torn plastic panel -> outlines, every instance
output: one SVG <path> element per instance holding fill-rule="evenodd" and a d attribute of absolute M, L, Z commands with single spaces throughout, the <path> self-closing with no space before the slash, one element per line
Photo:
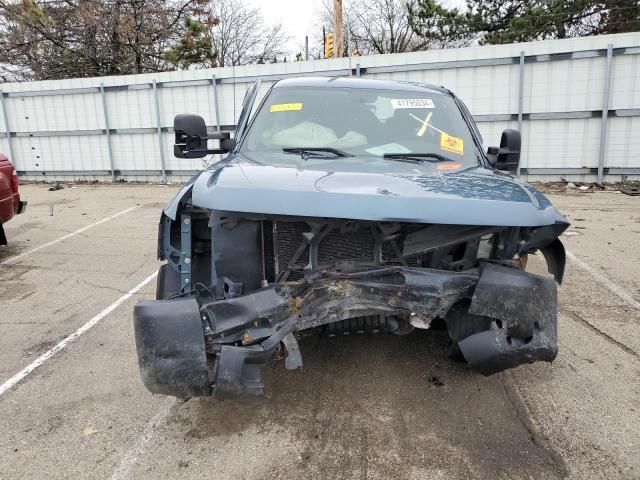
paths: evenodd
<path fill-rule="evenodd" d="M 555 281 L 550 278 L 531 274 L 515 269 L 494 265 L 485 265 L 471 301 L 469 313 L 495 319 L 493 328 L 475 334 L 461 340 L 458 345 L 464 357 L 472 368 L 486 375 L 492 374 L 518 365 L 540 361 L 552 362 L 557 354 L 557 295 Z"/>
<path fill-rule="evenodd" d="M 566 261 L 566 255 L 564 247 L 558 237 L 569 227 L 569 223 L 565 221 L 559 221 L 553 224 L 528 230 L 526 236 L 521 247 L 521 251 L 525 253 L 535 253 L 536 250 L 540 250 L 546 260 L 549 273 L 553 275 L 558 284 L 561 284 L 563 279 Z"/>
<path fill-rule="evenodd" d="M 561 284 L 564 276 L 566 261 L 566 251 L 561 241 L 557 238 L 552 241 L 552 242 L 545 246 L 540 248 L 540 250 L 546 260 L 548 268 L 548 272 L 552 274 L 558 284 Z"/>
<path fill-rule="evenodd" d="M 350 318 L 374 314 L 393 315 L 406 319 L 418 317 L 426 323 L 445 314 L 456 302 L 471 298 L 474 312 L 503 319 L 504 329 L 471 336 L 459 344 L 472 367 L 484 373 L 490 373 L 531 361 L 552 359 L 555 355 L 555 314 L 548 314 L 549 302 L 555 303 L 555 282 L 504 266 L 486 265 L 479 269 L 457 272 L 407 267 L 365 268 L 344 272 L 319 272 L 301 281 L 280 283 L 237 298 L 199 303 L 195 298 L 142 302 L 135 309 L 136 342 L 143 381 L 151 391 L 184 397 L 214 393 L 218 398 L 262 394 L 261 368 L 280 350 L 285 349 L 287 368 L 300 368 L 302 359 L 293 333 Z M 514 309 L 516 300 L 492 303 L 489 299 L 511 296 L 520 303 L 520 309 Z M 492 339 L 498 343 L 494 346 L 486 344 Z M 522 337 L 532 330 L 532 338 Z"/>
<path fill-rule="evenodd" d="M 519 269 L 510 268 L 493 264 L 484 264 L 482 268 L 482 274 L 474 292 L 469 310 L 471 314 L 489 317 L 501 320 L 509 335 L 524 338 L 531 337 L 533 328 L 536 322 L 542 327 L 554 320 L 556 316 L 555 308 L 549 308 L 557 305 L 555 284 L 553 278 L 531 274 Z"/>
<path fill-rule="evenodd" d="M 144 384 L 153 393 L 185 397 L 210 395 L 211 391 L 202 325 L 198 304 L 194 298 L 181 298 L 168 301 L 154 301 L 142 300 L 134 307 L 134 331 L 141 376 Z"/>
<path fill-rule="evenodd" d="M 248 346 L 221 345 L 215 366 L 214 380 L 213 387 L 218 398 L 233 397 L 248 395 L 263 395 L 263 386 L 261 376 L 262 368 L 271 358 L 282 340 L 292 332 L 296 324 L 297 317 L 294 315 L 282 323 L 271 336 L 259 344 Z"/>

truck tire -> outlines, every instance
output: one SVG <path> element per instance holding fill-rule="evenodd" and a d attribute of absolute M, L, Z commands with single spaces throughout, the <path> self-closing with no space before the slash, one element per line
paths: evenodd
<path fill-rule="evenodd" d="M 458 345 L 460 341 L 474 334 L 489 330 L 491 328 L 492 318 L 484 316 L 470 314 L 468 311 L 470 303 L 470 300 L 464 300 L 453 305 L 445 317 L 447 328 L 451 342 L 449 351 L 449 355 L 453 360 L 464 361 L 464 357 Z"/>

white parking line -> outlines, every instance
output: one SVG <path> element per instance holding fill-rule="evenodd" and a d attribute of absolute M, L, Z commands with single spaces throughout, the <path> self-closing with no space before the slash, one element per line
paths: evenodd
<path fill-rule="evenodd" d="M 139 207 L 134 206 L 98 221 L 92 224 L 88 225 L 54 240 L 17 255 L 0 262 L 1 265 L 12 263 L 28 255 L 53 245 L 70 238 L 96 226 L 125 214 Z"/>
<path fill-rule="evenodd" d="M 614 283 L 602 273 L 597 271 L 583 261 L 578 258 L 572 253 L 567 250 L 566 253 L 567 257 L 589 273 L 604 285 L 612 292 L 636 309 L 640 310 L 640 303 L 636 300 L 622 287 Z"/>
<path fill-rule="evenodd" d="M 116 471 L 111 475 L 111 480 L 122 480 L 126 479 L 131 468 L 137 461 L 144 452 L 154 435 L 155 429 L 163 423 L 169 415 L 171 409 L 176 402 L 176 398 L 172 397 L 166 399 L 158 413 L 147 423 L 139 439 L 125 455 Z"/>
<path fill-rule="evenodd" d="M 121 305 L 151 281 L 157 276 L 157 272 L 154 272 L 133 288 L 128 292 L 88 321 L 77 330 L 39 357 L 26 367 L 5 382 L 0 387 L 0 397 L 17 384 L 36 369 L 68 345 L 90 329 Z"/>

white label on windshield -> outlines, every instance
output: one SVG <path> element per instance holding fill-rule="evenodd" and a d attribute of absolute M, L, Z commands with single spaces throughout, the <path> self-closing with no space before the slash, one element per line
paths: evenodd
<path fill-rule="evenodd" d="M 385 154 L 392 153 L 409 153 L 412 151 L 402 145 L 395 143 L 389 143 L 379 146 L 370 148 L 365 150 L 367 152 L 377 156 L 381 156 Z"/>
<path fill-rule="evenodd" d="M 435 105 L 431 99 L 392 99 L 391 101 L 393 109 L 434 109 Z"/>

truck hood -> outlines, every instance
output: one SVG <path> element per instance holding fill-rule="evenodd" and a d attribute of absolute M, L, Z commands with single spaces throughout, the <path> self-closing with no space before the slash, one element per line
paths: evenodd
<path fill-rule="evenodd" d="M 164 213 L 175 220 L 178 203 L 191 190 L 193 204 L 205 209 L 278 215 L 424 223 L 506 226 L 542 226 L 566 221 L 545 196 L 532 186 L 500 172 L 480 167 L 452 174 L 440 174 L 430 170 L 419 173 L 367 172 L 314 167 L 305 169 L 255 164 L 237 157 L 234 161 L 225 162 L 215 168 L 196 175 L 186 184 Z"/>

